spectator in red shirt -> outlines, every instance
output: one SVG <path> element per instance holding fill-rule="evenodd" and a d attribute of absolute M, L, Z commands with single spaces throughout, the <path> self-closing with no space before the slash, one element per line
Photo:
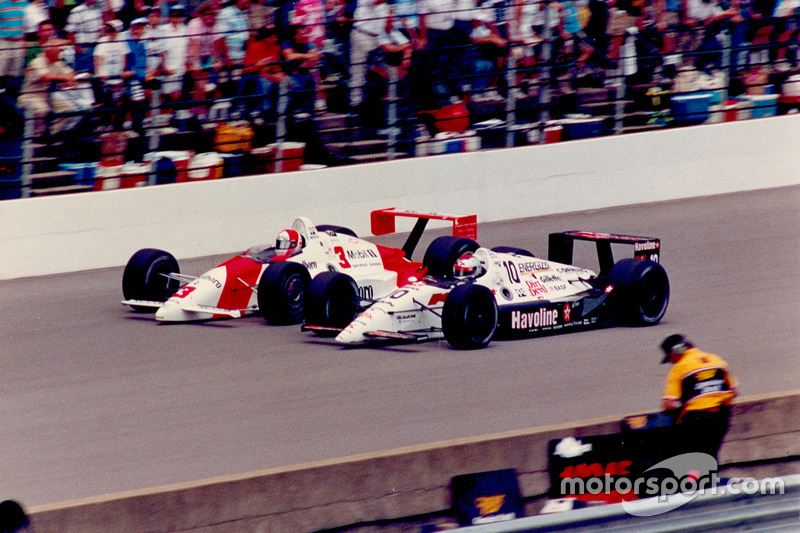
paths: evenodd
<path fill-rule="evenodd" d="M 281 51 L 275 26 L 269 25 L 260 30 L 252 32 L 246 46 L 244 61 L 244 75 L 240 84 L 239 93 L 245 98 L 244 107 L 249 116 L 256 116 L 261 115 L 266 121 L 274 121 L 279 86 L 285 75 L 281 67 Z"/>

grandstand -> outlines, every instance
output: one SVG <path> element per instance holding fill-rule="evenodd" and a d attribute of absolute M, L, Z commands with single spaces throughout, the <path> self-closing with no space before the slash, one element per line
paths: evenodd
<path fill-rule="evenodd" d="M 361 0 L 301 0 L 272 4 L 254 0 L 238 0 L 222 6 L 218 0 L 192 6 L 159 0 L 151 4 L 84 1 L 78 7 L 47 11 L 47 7 L 27 10 L 24 39 L 5 39 L 4 57 L 24 55 L 24 69 L 3 78 L 0 119 L 0 199 L 93 191 L 318 168 L 328 166 L 552 142 L 792 113 L 800 102 L 797 16 L 788 2 L 764 3 L 702 1 L 498 0 Z"/>

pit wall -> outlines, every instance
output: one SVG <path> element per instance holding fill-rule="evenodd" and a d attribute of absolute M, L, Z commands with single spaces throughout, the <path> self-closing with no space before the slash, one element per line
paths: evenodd
<path fill-rule="evenodd" d="M 391 531 L 393 522 L 410 523 L 421 516 L 445 516 L 450 506 L 449 482 L 455 475 L 510 468 L 516 469 L 523 498 L 535 498 L 548 492 L 547 454 L 550 439 L 610 434 L 620 431 L 620 418 L 608 418 L 570 425 L 560 425 L 422 446 L 266 471 L 30 509 L 32 529 L 38 533 L 133 531 L 141 532 L 172 531 L 205 533 L 290 531 L 300 533 L 380 521 L 390 525 L 381 531 Z M 721 475 L 762 478 L 796 473 L 797 463 L 786 463 L 800 454 L 800 390 L 785 393 L 740 399 L 732 410 L 732 423 L 720 453 Z"/>
<path fill-rule="evenodd" d="M 268 243 L 298 215 L 307 215 L 316 224 L 345 225 L 367 236 L 370 210 L 386 207 L 459 214 L 477 214 L 479 223 L 799 184 L 800 152 L 796 146 L 800 133 L 800 114 L 677 129 L 509 149 L 500 149 L 269 175 L 0 202 L 0 280 L 124 265 L 135 250 L 148 246 L 168 250 L 179 259 L 241 251 L 253 245 Z"/>

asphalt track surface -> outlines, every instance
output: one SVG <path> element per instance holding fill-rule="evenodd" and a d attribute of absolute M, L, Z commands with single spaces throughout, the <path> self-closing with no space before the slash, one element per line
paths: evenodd
<path fill-rule="evenodd" d="M 614 328 L 525 340 L 494 342 L 484 351 L 455 351 L 442 342 L 377 349 L 345 349 L 300 332 L 298 327 L 268 327 L 257 317 L 200 324 L 161 325 L 120 305 L 122 268 L 0 282 L 2 369 L 0 384 L 0 495 L 32 506 L 434 442 L 648 410 L 657 410 L 667 365 L 659 365 L 658 343 L 672 332 L 685 332 L 701 347 L 726 357 L 740 381 L 742 396 L 797 389 L 800 373 L 800 284 L 800 186 L 479 225 L 479 241 L 486 246 L 509 245 L 525 247 L 545 257 L 548 232 L 577 229 L 661 237 L 663 262 L 672 282 L 672 299 L 664 321 L 651 328 Z M 181 261 L 183 273 L 198 275 L 218 262 L 219 257 Z M 588 267 L 591 254 L 580 252 L 574 262 Z M 384 244 L 401 244 L 400 235 L 375 239 Z"/>

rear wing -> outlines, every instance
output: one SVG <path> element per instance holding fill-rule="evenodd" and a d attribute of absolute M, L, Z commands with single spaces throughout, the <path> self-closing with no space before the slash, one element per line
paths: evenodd
<path fill-rule="evenodd" d="M 611 244 L 629 244 L 634 246 L 634 258 L 645 259 L 660 262 L 660 239 L 647 237 L 579 231 L 568 231 L 550 234 L 548 242 L 548 259 L 559 263 L 572 264 L 573 258 L 573 245 L 575 240 L 596 242 L 601 276 L 609 273 L 614 263 Z"/>
<path fill-rule="evenodd" d="M 429 220 L 452 221 L 453 225 L 452 236 L 468 238 L 473 240 L 477 240 L 477 215 L 450 215 L 431 213 L 426 213 L 404 210 L 397 210 L 395 207 L 371 211 L 371 230 L 374 235 L 382 235 L 395 232 L 396 217 L 403 217 L 416 218 L 417 221 L 402 249 L 406 257 L 410 259 Z"/>

